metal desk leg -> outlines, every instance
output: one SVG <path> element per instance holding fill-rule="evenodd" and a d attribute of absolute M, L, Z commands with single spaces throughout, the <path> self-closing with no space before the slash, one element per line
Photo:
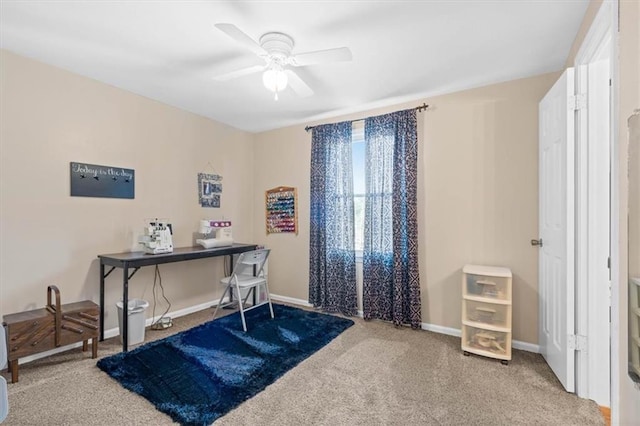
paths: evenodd
<path fill-rule="evenodd" d="M 123 328 L 122 333 L 122 342 L 124 352 L 128 351 L 128 282 L 129 278 L 128 273 L 128 268 L 126 265 L 123 269 L 123 313 L 122 324 Z"/>
<path fill-rule="evenodd" d="M 103 263 L 101 261 L 100 266 L 100 336 L 99 340 L 104 342 L 104 296 L 105 274 L 105 268 Z"/>

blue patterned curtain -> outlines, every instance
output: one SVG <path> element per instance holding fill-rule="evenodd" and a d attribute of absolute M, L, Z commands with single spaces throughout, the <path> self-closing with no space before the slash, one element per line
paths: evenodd
<path fill-rule="evenodd" d="M 397 325 L 408 324 L 413 328 L 421 328 L 421 310 L 418 259 L 417 208 L 417 131 L 416 110 L 413 109 L 365 119 L 366 168 L 365 223 L 363 261 L 363 310 L 365 319 L 380 319 L 390 321 Z"/>
<path fill-rule="evenodd" d="M 310 258 L 309 303 L 328 312 L 337 312 L 347 315 L 355 315 L 357 311 L 356 278 L 355 269 L 353 185 L 351 122 L 345 122 L 318 126 L 312 129 L 310 197 Z"/>

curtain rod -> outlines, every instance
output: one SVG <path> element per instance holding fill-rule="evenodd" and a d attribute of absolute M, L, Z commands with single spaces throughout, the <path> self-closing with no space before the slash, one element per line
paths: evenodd
<path fill-rule="evenodd" d="M 430 106 L 425 103 L 423 103 L 423 104 L 419 106 L 414 108 L 417 112 L 421 112 L 429 108 L 429 107 Z M 307 132 L 312 129 L 318 126 L 306 126 L 305 129 Z M 364 119 L 359 119 L 357 120 L 350 120 L 350 122 L 360 121 Z"/>

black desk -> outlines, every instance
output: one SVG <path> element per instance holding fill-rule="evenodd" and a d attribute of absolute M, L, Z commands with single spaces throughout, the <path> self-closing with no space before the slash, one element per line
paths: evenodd
<path fill-rule="evenodd" d="M 231 246 L 207 249 L 198 246 L 177 248 L 171 253 L 161 254 L 147 254 L 143 252 L 130 252 L 98 255 L 100 262 L 100 341 L 104 341 L 104 292 L 105 278 L 116 268 L 123 268 L 123 314 L 122 329 L 123 351 L 128 351 L 128 282 L 140 267 L 220 256 L 229 256 L 231 270 L 233 266 L 232 255 L 254 250 L 258 247 L 254 244 L 247 244 L 235 243 Z M 105 265 L 112 267 L 105 274 Z M 129 269 L 133 270 L 129 275 Z"/>

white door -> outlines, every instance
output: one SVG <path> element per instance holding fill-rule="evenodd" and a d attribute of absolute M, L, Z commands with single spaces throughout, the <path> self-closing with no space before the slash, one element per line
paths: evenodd
<path fill-rule="evenodd" d="M 575 369 L 574 350 L 569 348 L 570 335 L 574 335 L 574 118 L 575 110 L 571 102 L 575 102 L 574 91 L 574 76 L 573 67 L 566 70 L 540 103 L 539 108 L 539 237 L 541 241 L 539 260 L 539 346 L 545 359 L 567 391 L 574 392 L 575 386 Z"/>

